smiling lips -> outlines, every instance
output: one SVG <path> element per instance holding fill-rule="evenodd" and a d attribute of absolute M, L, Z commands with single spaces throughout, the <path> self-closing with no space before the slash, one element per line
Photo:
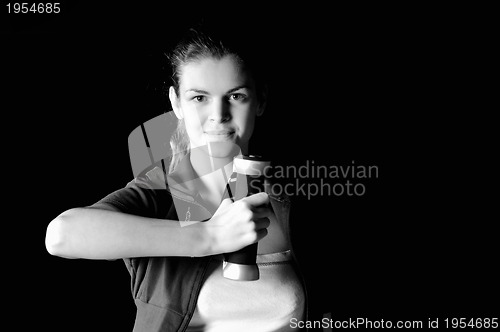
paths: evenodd
<path fill-rule="evenodd" d="M 235 132 L 232 130 L 213 130 L 209 131 L 205 131 L 205 135 L 206 134 L 209 141 L 222 141 L 227 140 L 232 138 Z"/>

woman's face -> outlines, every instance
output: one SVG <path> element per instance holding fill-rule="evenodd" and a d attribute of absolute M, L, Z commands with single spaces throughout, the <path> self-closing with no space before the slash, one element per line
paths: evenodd
<path fill-rule="evenodd" d="M 184 119 L 186 130 L 190 140 L 191 148 L 206 146 L 209 154 L 213 157 L 231 157 L 240 151 L 247 153 L 248 143 L 254 129 L 255 117 L 262 114 L 263 110 L 259 105 L 256 95 L 255 84 L 251 77 L 242 68 L 233 56 L 229 55 L 219 59 L 211 58 L 204 58 L 194 62 L 190 62 L 182 67 L 179 88 L 179 96 L 171 86 L 169 97 L 177 117 Z"/>

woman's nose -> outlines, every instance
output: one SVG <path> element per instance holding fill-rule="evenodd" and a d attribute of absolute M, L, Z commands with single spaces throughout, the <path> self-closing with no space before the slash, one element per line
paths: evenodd
<path fill-rule="evenodd" d="M 218 100 L 213 102 L 211 109 L 210 115 L 209 116 L 209 120 L 214 122 L 221 123 L 228 121 L 230 117 L 229 103 L 224 100 Z"/>

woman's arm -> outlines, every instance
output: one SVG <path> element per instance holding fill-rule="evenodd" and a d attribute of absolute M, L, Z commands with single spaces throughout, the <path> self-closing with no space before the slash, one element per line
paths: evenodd
<path fill-rule="evenodd" d="M 47 228 L 45 243 L 47 249 L 50 254 L 67 258 L 110 259 L 133 257 L 164 256 L 202 256 L 207 250 L 207 244 L 199 223 L 181 228 L 179 221 L 147 218 L 120 212 L 93 208 L 75 208 L 66 211 L 51 221 Z"/>
<path fill-rule="evenodd" d="M 147 218 L 115 211 L 92 208 L 76 208 L 67 210 L 50 222 L 47 228 L 45 243 L 49 254 L 66 258 L 111 259 L 138 257 L 163 256 L 203 256 L 238 250 L 261 239 L 266 235 L 269 222 L 267 218 L 272 212 L 268 207 L 262 207 L 270 202 L 266 193 L 260 193 L 233 203 L 228 199 L 224 200 L 214 215 L 209 221 L 196 223 L 182 227 L 178 221 L 171 220 Z"/>

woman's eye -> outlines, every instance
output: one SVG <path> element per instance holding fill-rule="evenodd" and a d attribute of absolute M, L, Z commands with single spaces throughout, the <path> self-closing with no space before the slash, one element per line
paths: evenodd
<path fill-rule="evenodd" d="M 240 93 L 235 93 L 237 94 L 231 94 L 230 97 L 231 100 L 240 101 L 244 100 L 246 97 L 245 95 Z"/>
<path fill-rule="evenodd" d="M 197 95 L 199 96 L 195 96 L 191 99 L 194 100 L 196 102 L 202 102 L 206 100 L 206 97 L 202 95 Z"/>

